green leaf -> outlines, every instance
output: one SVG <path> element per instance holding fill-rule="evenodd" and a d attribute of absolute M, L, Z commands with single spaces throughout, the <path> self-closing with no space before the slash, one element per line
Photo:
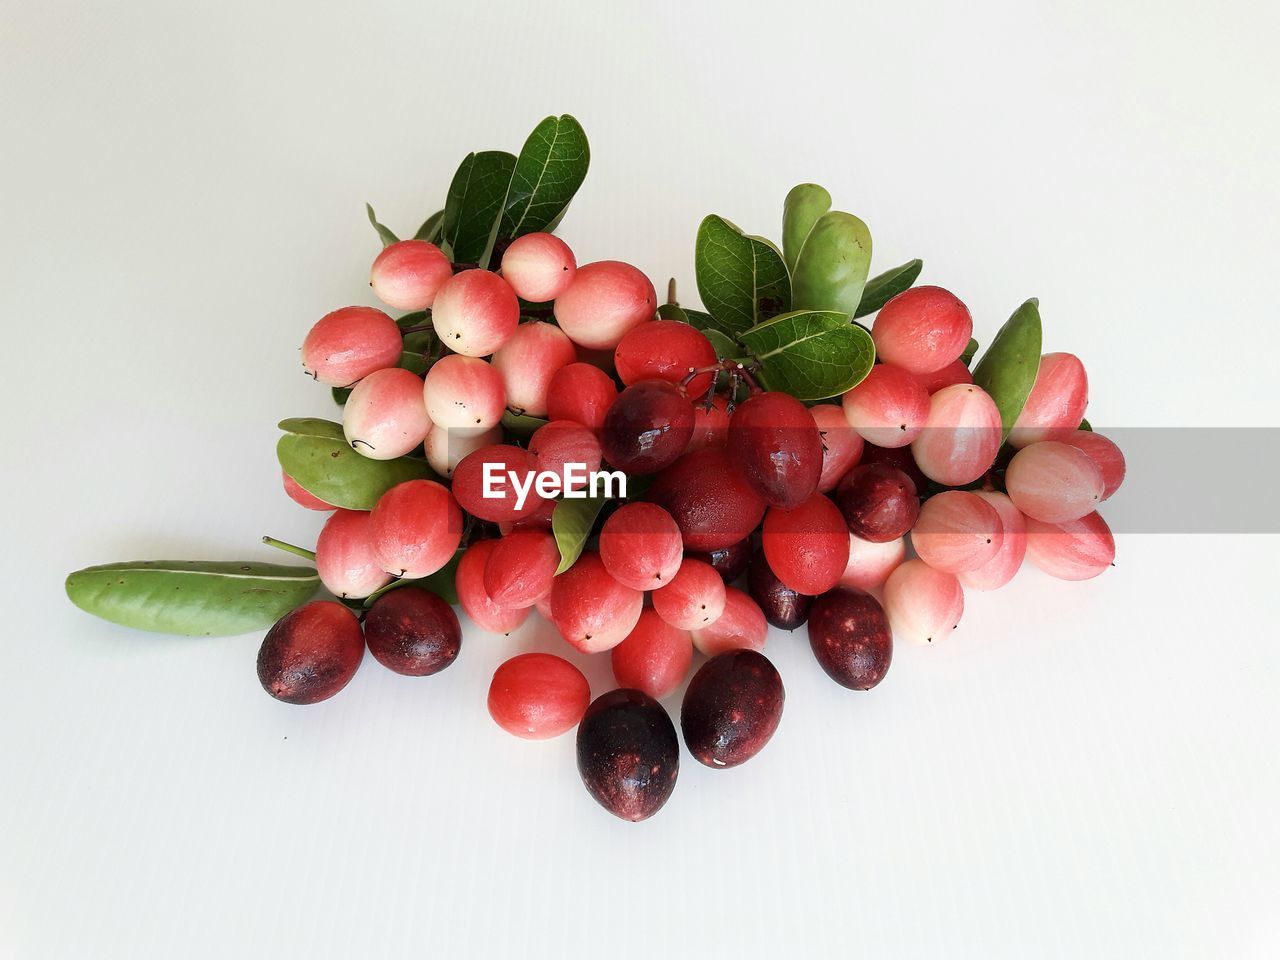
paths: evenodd
<path fill-rule="evenodd" d="M 873 365 L 875 356 L 873 341 L 865 329 L 850 322 L 846 314 L 828 311 L 797 311 L 760 324 L 740 334 L 739 338 L 762 365 L 757 377 L 767 389 L 784 391 L 802 400 L 818 400 L 840 395 L 862 381 Z"/>
<path fill-rule="evenodd" d="M 384 248 L 392 244 L 399 242 L 399 238 L 388 228 L 379 222 L 376 217 L 374 209 L 370 204 L 366 203 L 366 208 L 369 221 L 381 239 Z"/>
<path fill-rule="evenodd" d="M 442 229 L 444 210 L 439 210 L 426 219 L 416 232 L 413 238 L 432 242 L 438 240 Z"/>
<path fill-rule="evenodd" d="M 657 307 L 657 314 L 660 319 L 671 320 L 686 323 L 690 323 L 689 315 L 679 304 L 665 303 Z"/>
<path fill-rule="evenodd" d="M 867 281 L 854 317 L 858 318 L 877 311 L 883 307 L 889 300 L 910 288 L 922 272 L 922 260 L 915 259 L 883 273 Z"/>
<path fill-rule="evenodd" d="M 590 155 L 587 137 L 579 122 L 570 115 L 546 117 L 531 133 L 522 148 L 507 190 L 497 236 L 507 241 L 529 233 L 547 230 L 557 223 L 584 180 L 588 170 Z"/>
<path fill-rule="evenodd" d="M 971 363 L 979 348 L 979 342 L 975 339 L 971 337 L 966 346 L 959 359 L 967 368 Z"/>
<path fill-rule="evenodd" d="M 973 371 L 974 382 L 991 396 L 1000 412 L 1003 426 L 1003 437 L 1007 437 L 1024 406 L 1035 381 L 1039 368 L 1042 345 L 1042 328 L 1037 299 L 1033 298 L 1022 304 L 1002 327 Z"/>
<path fill-rule="evenodd" d="M 346 441 L 340 424 L 313 418 L 283 420 L 279 426 L 285 433 L 277 443 L 277 455 L 282 469 L 307 491 L 325 502 L 344 509 L 370 510 L 385 491 L 402 482 L 413 479 L 437 479 L 424 460 L 406 457 L 383 461 L 369 459 L 354 451 Z"/>
<path fill-rule="evenodd" d="M 1093 432 L 1093 429 L 1088 419 L 1082 419 L 1078 429 L 1085 432 Z"/>
<path fill-rule="evenodd" d="M 712 328 L 708 328 L 701 331 L 711 343 L 719 359 L 738 359 L 745 356 L 745 350 L 736 340 L 723 332 Z"/>
<path fill-rule="evenodd" d="M 791 283 L 781 255 L 775 246 L 764 238 L 745 235 L 738 227 L 715 214 L 703 219 L 698 231 L 695 252 L 695 275 L 701 299 L 716 327 L 729 334 L 744 330 L 791 308 Z"/>
<path fill-rule="evenodd" d="M 501 425 L 506 432 L 519 438 L 526 439 L 547 423 L 546 419 L 515 413 L 507 409 L 501 416 Z"/>
<path fill-rule="evenodd" d="M 314 568 L 245 561 L 141 561 L 93 566 L 68 575 L 65 585 L 67 595 L 76 606 L 91 614 L 114 623 L 142 630 L 190 636 L 231 636 L 249 632 L 269 626 L 315 594 L 321 583 Z"/>
<path fill-rule="evenodd" d="M 415 587 L 437 595 L 451 605 L 456 605 L 458 601 L 456 586 L 456 573 L 457 567 L 465 550 L 459 549 L 443 568 L 423 578 L 414 579 L 398 578 L 357 603 L 361 608 L 368 609 L 383 595 L 393 590 L 411 587 Z"/>
<path fill-rule="evenodd" d="M 868 274 L 872 250 L 871 236 L 865 224 L 853 215 L 838 211 L 830 211 L 819 218 L 798 256 L 792 279 L 793 296 L 792 302 L 795 309 L 837 312 L 851 318 L 857 310 Z"/>
<path fill-rule="evenodd" d="M 340 406 L 344 406 L 348 399 L 353 389 L 352 387 L 332 387 L 330 392 L 335 403 Z"/>
<path fill-rule="evenodd" d="M 582 552 L 594 526 L 596 520 L 608 497 L 587 497 L 583 498 L 568 498 L 559 500 L 552 512 L 552 530 L 562 559 L 555 573 L 560 574 L 572 567 Z"/>
<path fill-rule="evenodd" d="M 792 188 L 785 199 L 783 217 L 783 247 L 785 263 L 789 271 L 794 272 L 797 259 L 817 220 L 831 209 L 832 199 L 828 191 L 817 184 L 805 183 Z"/>
<path fill-rule="evenodd" d="M 450 185 L 441 223 L 441 243 L 454 261 L 483 265 L 494 229 L 501 215 L 503 202 L 517 160 L 512 154 L 501 151 L 486 151 L 470 154 L 463 160 Z"/>

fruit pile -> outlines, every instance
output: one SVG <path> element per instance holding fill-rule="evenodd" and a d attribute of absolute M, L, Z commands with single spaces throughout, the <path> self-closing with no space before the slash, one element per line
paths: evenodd
<path fill-rule="evenodd" d="M 520 738 L 551 738 L 576 728 L 579 771 L 590 794 L 617 817 L 642 821 L 663 806 L 677 781 L 680 741 L 662 700 L 684 687 L 679 720 L 686 748 L 703 765 L 728 768 L 750 759 L 770 740 L 784 709 L 783 679 L 763 652 L 769 624 L 791 631 L 806 623 L 815 660 L 834 681 L 855 691 L 875 688 L 891 666 L 893 642 L 935 643 L 958 626 L 967 590 L 994 590 L 1010 581 L 1026 557 L 1054 577 L 1092 578 L 1113 563 L 1114 539 L 1095 508 L 1121 485 L 1126 465 L 1118 447 L 1086 424 L 1087 374 L 1073 354 L 1043 353 L 1037 301 L 1019 306 L 978 361 L 969 310 L 941 286 L 915 286 L 920 260 L 868 279 L 872 241 L 865 225 L 812 183 L 793 188 L 784 202 L 781 249 L 712 215 L 698 229 L 694 271 L 705 311 L 679 305 L 673 280 L 664 303 L 641 270 L 616 260 L 581 264 L 553 231 L 587 171 L 588 142 L 575 119 L 547 117 L 516 155 L 495 150 L 468 155 L 449 188 L 444 208 L 403 241 L 367 212 L 385 247 L 372 262 L 370 288 L 383 307 L 347 306 L 320 318 L 302 342 L 301 366 L 342 404 L 342 420 L 286 419 L 278 448 L 285 492 L 301 506 L 328 514 L 313 551 L 265 537 L 266 542 L 313 561 L 315 568 L 246 562 L 143 562 L 92 567 L 67 578 L 69 597 L 88 612 L 139 628 L 200 635 L 240 633 L 272 623 L 258 654 L 258 677 L 269 694 L 288 703 L 311 704 L 336 695 L 353 677 L 367 649 L 385 668 L 414 677 L 439 673 L 458 657 L 463 639 L 455 602 L 480 630 L 509 635 L 534 614 L 554 623 L 570 656 L 608 653 L 618 688 L 595 698 L 571 659 L 541 652 L 512 657 L 494 672 L 487 707 L 496 724 Z M 311 600 L 320 584 L 337 599 Z"/>

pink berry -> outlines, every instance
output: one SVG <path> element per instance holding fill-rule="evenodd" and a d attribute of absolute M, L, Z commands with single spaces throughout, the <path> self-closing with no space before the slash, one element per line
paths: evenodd
<path fill-rule="evenodd" d="M 933 286 L 919 286 L 908 290 L 890 300 L 878 313 L 873 324 L 872 332 L 878 359 L 917 374 L 927 374 L 941 369 L 959 358 L 968 344 L 972 334 L 972 321 L 968 310 L 962 302 L 947 290 Z"/>
<path fill-rule="evenodd" d="M 302 365 L 308 375 L 329 386 L 347 387 L 378 370 L 395 366 L 399 361 L 403 348 L 403 340 L 398 326 L 387 314 L 374 308 L 355 306 L 340 309 L 327 314 L 311 328 L 302 345 Z"/>
<path fill-rule="evenodd" d="M 423 390 L 426 411 L 433 425 L 474 435 L 498 426 L 506 406 L 506 394 L 502 378 L 494 366 L 482 359 L 455 354 L 442 357 L 428 371 Z"/>
<path fill-rule="evenodd" d="M 455 577 L 455 587 L 460 605 L 471 620 L 484 630 L 495 633 L 508 634 L 523 624 L 529 615 L 529 608 L 508 607 L 498 603 L 489 595 L 485 586 L 485 571 L 489 560 L 498 543 L 497 539 L 475 541 L 467 548 L 457 566 Z"/>
<path fill-rule="evenodd" d="M 1035 565 L 1049 575 L 1062 580 L 1077 581 L 1096 577 L 1113 564 L 1115 553 L 1115 541 L 1109 527 L 1097 512 L 1076 520 L 1058 524 L 1044 522 L 1028 517 L 1026 521 L 1027 539 L 1027 554 Z"/>
<path fill-rule="evenodd" d="M 1034 386 L 1008 437 L 1008 442 L 1014 447 L 1020 449 L 1042 440 L 1065 440 L 1078 430 L 1088 404 L 1088 379 L 1083 365 L 1077 357 L 1068 353 L 1052 353 L 1042 356 Z"/>
<path fill-rule="evenodd" d="M 930 479 L 947 486 L 962 486 L 976 481 L 991 468 L 1001 445 L 1002 425 L 1000 414 L 993 400 L 984 390 L 974 385 L 957 384 L 940 390 L 930 398 L 930 411 L 924 429 L 911 445 L 913 457 L 920 470 Z"/>
<path fill-rule="evenodd" d="M 850 533 L 849 561 L 839 580 L 840 585 L 867 591 L 883 585 L 892 571 L 904 561 L 906 556 L 906 540 L 902 537 L 887 542 L 877 543 L 861 539 Z"/>
<path fill-rule="evenodd" d="M 356 599 L 367 597 L 391 581 L 392 576 L 383 570 L 378 561 L 373 540 L 369 511 L 337 510 L 328 518 L 317 540 L 316 549 L 316 568 L 322 583 L 330 592 L 341 598 Z"/>
<path fill-rule="evenodd" d="M 502 257 L 501 274 L 520 298 L 533 303 L 541 303 L 553 300 L 560 296 L 573 280 L 576 273 L 576 260 L 570 248 L 560 239 L 548 233 L 531 233 L 518 238 L 508 246 Z"/>
<path fill-rule="evenodd" d="M 889 619 L 895 641 L 918 645 L 930 643 L 943 639 L 957 626 L 964 609 L 963 590 L 956 575 L 935 569 L 919 559 L 910 559 L 898 566 L 888 578 L 884 587 L 884 607 Z"/>
<path fill-rule="evenodd" d="M 392 244 L 384 248 L 372 264 L 370 283 L 375 294 L 381 301 L 394 309 L 404 311 L 421 311 L 431 306 L 440 287 L 453 276 L 450 260 L 435 245 L 426 241 L 411 239 Z"/>
<path fill-rule="evenodd" d="M 451 430 L 433 424 L 424 442 L 424 451 L 429 465 L 437 474 L 449 478 L 460 461 L 475 451 L 500 443 L 502 439 L 502 430 L 498 427 L 476 434 L 462 430 Z"/>
<path fill-rule="evenodd" d="M 654 610 L 644 609 L 633 629 L 623 641 L 611 650 L 611 664 L 615 679 L 620 687 L 640 690 L 657 699 L 667 696 L 678 688 L 688 674 L 692 659 L 693 648 L 689 632 L 668 624 Z"/>
<path fill-rule="evenodd" d="M 802 594 L 816 596 L 834 587 L 847 566 L 850 546 L 849 532 L 840 510 L 824 495 L 815 493 L 794 508 L 771 507 L 766 513 L 762 528 L 762 545 L 769 566 L 783 585 Z"/>
<path fill-rule="evenodd" d="M 499 539 L 495 548 L 491 551 L 484 570 L 484 588 L 494 602 L 503 607 L 520 608 L 533 606 L 537 601 L 549 595 L 560 560 L 560 553 L 554 537 L 545 530 L 528 529 L 515 531 Z"/>
<path fill-rule="evenodd" d="M 492 522 L 512 521 L 531 514 L 538 510 L 543 499 L 534 488 L 537 459 L 526 450 L 510 445 L 496 444 L 473 452 L 459 462 L 452 475 L 452 491 L 460 506 L 474 517 Z"/>
<path fill-rule="evenodd" d="M 1100 469 L 1104 482 L 1103 501 L 1109 499 L 1122 485 L 1126 472 L 1126 463 L 1124 455 L 1118 446 L 1108 438 L 1095 432 L 1078 430 L 1061 441 L 1085 452 Z"/>
<path fill-rule="evenodd" d="M 1102 471 L 1088 454 L 1075 446 L 1055 441 L 1041 441 L 1018 450 L 1006 468 L 1005 483 L 1009 497 L 1023 514 L 1045 522 L 1061 523 L 1079 519 L 1095 510 L 1106 491 Z"/>
<path fill-rule="evenodd" d="M 655 590 L 669 583 L 681 566 L 683 546 L 679 528 L 668 512 L 651 503 L 631 502 L 617 509 L 604 523 L 599 538 L 600 557 L 609 573 L 622 584 L 638 590 Z"/>
<path fill-rule="evenodd" d="M 561 735 L 577 726 L 590 702 L 589 684 L 581 671 L 564 659 L 546 653 L 527 653 L 507 660 L 496 669 L 489 689 L 487 705 L 490 715 L 503 730 L 523 739 L 542 740 Z"/>
<path fill-rule="evenodd" d="M 664 586 L 654 590 L 651 596 L 654 611 L 666 622 L 679 629 L 688 630 L 703 628 L 715 622 L 724 611 L 726 600 L 726 586 L 718 571 L 708 563 L 686 556 L 674 577 Z"/>
<path fill-rule="evenodd" d="M 693 433 L 685 450 L 688 453 L 708 447 L 723 447 L 727 442 L 730 417 L 727 408 L 727 400 L 721 396 L 713 396 L 710 408 L 706 407 L 705 400 L 694 405 L 694 424 Z"/>
<path fill-rule="evenodd" d="M 286 493 L 295 503 L 307 509 L 319 511 L 332 511 L 336 507 L 319 499 L 306 490 L 291 476 L 282 472 L 283 485 Z"/>
<path fill-rule="evenodd" d="M 728 650 L 741 649 L 762 650 L 766 642 L 768 625 L 762 610 L 748 594 L 734 587 L 726 587 L 726 599 L 724 611 L 712 624 L 692 630 L 693 644 L 700 652 L 709 657 Z"/>
<path fill-rule="evenodd" d="M 473 357 L 482 357 L 492 354 L 506 343 L 515 332 L 519 321 L 519 302 L 509 284 L 496 274 L 482 269 L 469 269 L 454 275 L 438 292 L 432 310 L 432 324 L 443 345 L 453 352 Z"/>
<path fill-rule="evenodd" d="M 463 517 L 457 502 L 447 488 L 436 482 L 425 480 L 410 480 L 394 486 L 380 497 L 371 514 L 370 523 L 375 556 L 381 568 L 388 573 L 411 579 L 426 577 L 444 567 L 457 551 L 463 530 Z"/>
<path fill-rule="evenodd" d="M 984 499 L 966 491 L 946 491 L 929 498 L 923 505 L 918 519 L 911 533 L 911 542 L 919 557 L 936 569 L 957 574 L 964 571 L 976 569 L 991 559 L 999 550 L 1003 534 L 999 513 Z"/>
<path fill-rule="evenodd" d="M 818 427 L 823 449 L 823 464 L 817 487 L 818 492 L 827 493 L 835 489 L 839 483 L 858 462 L 865 446 L 863 438 L 851 427 L 842 407 L 834 404 L 818 404 L 808 409 Z"/>
<path fill-rule="evenodd" d="M 624 384 L 629 385 L 644 380 L 658 378 L 680 386 L 692 371 L 714 365 L 718 359 L 715 350 L 704 333 L 681 321 L 657 319 L 641 323 L 625 333 L 615 349 L 615 370 Z M 693 400 L 701 399 L 714 382 L 715 374 L 710 372 L 694 377 L 685 388 L 687 396 Z"/>
<path fill-rule="evenodd" d="M 431 425 L 423 398 L 422 382 L 417 375 L 407 370 L 393 367 L 373 372 L 359 382 L 348 398 L 343 411 L 343 428 L 346 439 L 357 452 L 370 459 L 387 460 L 404 456 L 424 441 Z"/>
<path fill-rule="evenodd" d="M 595 653 L 610 649 L 620 643 L 633 630 L 643 608 L 643 593 L 619 582 L 610 575 L 598 554 L 585 552 L 569 570 L 554 579 L 550 599 L 552 621 L 566 641 L 583 653 Z"/>
<path fill-rule="evenodd" d="M 883 448 L 897 448 L 909 445 L 923 430 L 930 408 L 929 394 L 915 376 L 903 369 L 886 363 L 876 364 L 862 382 L 843 395 L 843 408 L 848 422 L 863 439 Z"/>
<path fill-rule="evenodd" d="M 980 497 L 994 508 L 1000 517 L 1002 534 L 997 553 L 979 567 L 959 573 L 958 577 L 964 587 L 984 591 L 994 590 L 1008 583 L 1020 568 L 1026 553 L 1026 524 L 1023 515 L 1006 495 L 995 491 L 975 491 L 974 495 Z"/>
<path fill-rule="evenodd" d="M 607 373 L 592 364 L 581 362 L 575 362 L 560 368 L 551 378 L 548 389 L 547 416 L 549 420 L 570 420 L 581 424 L 599 433 L 609 409 L 618 395 L 618 389 Z"/>
<path fill-rule="evenodd" d="M 529 440 L 528 450 L 536 457 L 539 472 L 556 474 L 562 477 L 566 475 L 566 464 L 576 464 L 575 473 L 580 469 L 587 474 L 600 470 L 602 454 L 600 443 L 592 431 L 583 425 L 567 420 L 554 420 L 540 427 Z M 585 488 L 587 484 L 585 480 L 581 483 L 571 483 L 573 489 Z"/>
<path fill-rule="evenodd" d="M 543 418 L 547 412 L 550 383 L 558 370 L 576 361 L 576 352 L 572 343 L 560 329 L 548 323 L 540 321 L 520 324 L 512 336 L 492 357 L 492 365 L 501 377 L 505 389 L 506 405 L 517 413 Z"/>
<path fill-rule="evenodd" d="M 636 267 L 617 261 L 601 261 L 579 267 L 572 282 L 555 300 L 554 314 L 561 328 L 576 344 L 589 349 L 601 350 L 615 348 L 626 332 L 639 324 L 652 319 L 657 307 L 656 296 L 652 283 Z"/>
<path fill-rule="evenodd" d="M 939 370 L 930 373 L 914 375 L 930 396 L 944 387 L 960 384 L 970 384 L 974 383 L 971 371 L 962 360 L 957 359 Z"/>

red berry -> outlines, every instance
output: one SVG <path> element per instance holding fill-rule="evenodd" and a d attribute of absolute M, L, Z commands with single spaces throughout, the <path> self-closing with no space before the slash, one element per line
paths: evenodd
<path fill-rule="evenodd" d="M 923 430 L 930 409 L 929 394 L 916 377 L 904 369 L 884 363 L 875 365 L 863 381 L 843 396 L 843 408 L 849 424 L 866 441 L 885 448 L 896 448 L 909 445 Z"/>
<path fill-rule="evenodd" d="M 834 497 L 850 532 L 861 539 L 877 543 L 889 542 L 903 537 L 914 525 L 919 514 L 920 504 L 916 486 L 910 477 L 902 471 L 883 463 L 867 463 L 855 467 L 841 483 Z"/>
<path fill-rule="evenodd" d="M 669 624 L 683 630 L 691 630 L 711 625 L 723 613 L 726 600 L 726 587 L 718 571 L 709 564 L 691 557 L 685 557 L 674 577 L 664 586 L 653 591 L 651 598 L 654 611 Z"/>
<path fill-rule="evenodd" d="M 623 641 L 611 650 L 611 661 L 614 677 L 620 687 L 638 689 L 657 699 L 665 697 L 679 687 L 688 673 L 692 658 L 693 648 L 689 632 L 666 623 L 654 610 L 644 609 L 633 629 Z"/>
<path fill-rule="evenodd" d="M 1103 501 L 1109 499 L 1122 485 L 1126 472 L 1126 461 L 1120 448 L 1108 438 L 1096 432 L 1079 430 L 1061 440 L 1085 452 L 1100 469 L 1104 482 Z"/>
<path fill-rule="evenodd" d="M 802 502 L 816 491 L 823 467 L 822 441 L 817 425 L 802 403 L 790 395 L 776 391 L 754 395 L 735 410 L 730 421 L 728 450 L 733 463 L 764 501 L 772 506 L 791 507 Z"/>
<path fill-rule="evenodd" d="M 498 444 L 478 450 L 462 459 L 454 470 L 452 478 L 452 492 L 462 508 L 475 517 L 492 522 L 511 521 L 532 514 L 540 508 L 542 500 L 533 486 L 538 467 L 536 458 L 526 450 L 510 445 Z"/>
<path fill-rule="evenodd" d="M 977 568 L 959 573 L 958 577 L 963 587 L 985 591 L 997 589 L 1010 581 L 1020 567 L 1026 554 L 1027 542 L 1025 518 L 1006 495 L 993 491 L 975 491 L 975 495 L 981 498 L 996 510 L 1001 521 L 1002 535 L 998 550 L 994 556 Z"/>
<path fill-rule="evenodd" d="M 257 660 L 257 675 L 264 689 L 276 699 L 293 704 L 311 704 L 327 699 L 340 691 L 354 676 L 363 657 L 364 643 L 359 622 L 353 613 L 336 601 L 312 601 L 282 617 L 267 633 L 260 648 Z"/>
<path fill-rule="evenodd" d="M 835 587 L 845 569 L 849 555 L 849 532 L 839 509 L 825 495 L 814 493 L 810 498 L 792 508 L 771 507 L 765 515 L 762 530 L 762 545 L 770 567 L 782 583 L 799 593 L 815 596 Z"/>
<path fill-rule="evenodd" d="M 532 606 L 540 599 L 549 596 L 560 559 L 560 553 L 554 537 L 547 530 L 516 530 L 499 539 L 487 558 L 484 573 L 485 590 L 496 605 L 511 608 L 523 608 Z"/>
<path fill-rule="evenodd" d="M 893 298 L 881 308 L 873 323 L 872 332 L 878 358 L 913 373 L 924 374 L 939 370 L 960 357 L 972 336 L 972 319 L 965 305 L 950 292 L 935 286 L 921 286 L 912 288 Z"/>
<path fill-rule="evenodd" d="M 433 327 L 442 344 L 453 352 L 473 357 L 483 357 L 492 354 L 506 343 L 514 334 L 519 321 L 519 302 L 509 284 L 496 274 L 483 269 L 469 269 L 456 274 L 441 287 L 436 296 L 431 315 Z"/>
<path fill-rule="evenodd" d="M 920 558 L 936 569 L 956 574 L 980 568 L 999 552 L 1003 537 L 1003 526 L 999 514 L 991 504 L 974 493 L 963 491 L 944 491 L 925 501 L 911 535 L 912 544 Z"/>
<path fill-rule="evenodd" d="M 681 565 L 683 547 L 679 527 L 666 511 L 651 503 L 636 502 L 623 505 L 607 518 L 601 530 L 599 540 L 600 557 L 605 567 L 614 578 L 625 585 L 641 591 L 655 590 L 670 582 Z"/>
<path fill-rule="evenodd" d="M 818 492 L 827 493 L 834 489 L 853 466 L 859 462 L 865 446 L 864 440 L 851 427 L 842 407 L 832 404 L 819 404 L 810 408 L 810 413 L 818 427 L 823 448 L 823 465 L 817 488 Z"/>
<path fill-rule="evenodd" d="M 1062 580 L 1085 580 L 1098 576 L 1114 563 L 1115 551 L 1114 537 L 1105 521 L 1095 512 L 1077 520 L 1057 524 L 1026 518 L 1027 544 L 1027 555 L 1037 567 L 1049 575 Z"/>
<path fill-rule="evenodd" d="M 912 444 L 912 454 L 921 471 L 930 479 L 947 486 L 963 486 L 981 478 L 991 467 L 1000 448 L 1003 433 L 1000 413 L 991 397 L 977 385 L 955 385 L 941 389 L 930 397 L 930 412 L 924 429 Z"/>
<path fill-rule="evenodd" d="M 919 559 L 911 559 L 898 566 L 889 577 L 884 586 L 884 607 L 890 622 L 894 638 L 901 642 L 919 645 L 938 641 L 949 635 L 959 622 L 964 608 L 963 590 L 955 575 L 935 569 Z"/>
<path fill-rule="evenodd" d="M 711 551 L 733 546 L 746 539 L 759 523 L 765 511 L 764 501 L 731 462 L 725 448 L 707 448 L 683 456 L 659 475 L 647 492 L 647 499 L 663 507 L 676 521 L 686 548 L 696 551 Z M 750 554 L 749 548 L 743 558 L 743 571 Z"/>
<path fill-rule="evenodd" d="M 371 654 L 382 664 L 396 673 L 409 676 L 429 676 L 451 665 L 459 653 L 462 639 L 459 621 L 451 606 L 438 596 L 426 590 L 411 586 L 391 590 L 379 597 L 365 614 L 364 635 Z"/>
<path fill-rule="evenodd" d="M 819 664 L 829 677 L 848 689 L 868 690 L 876 686 L 884 677 L 892 661 L 892 640 L 888 617 L 875 598 L 861 591 L 838 587 L 814 599 L 810 611 L 808 632 L 811 648 Z"/>
<path fill-rule="evenodd" d="M 369 511 L 336 510 L 327 520 L 317 540 L 316 549 L 316 566 L 322 583 L 329 591 L 339 597 L 354 599 L 365 598 L 391 581 L 392 577 L 382 569 L 375 551 Z"/>
<path fill-rule="evenodd" d="M 589 684 L 581 671 L 564 659 L 544 653 L 528 653 L 507 660 L 495 671 L 488 694 L 488 709 L 491 716 L 502 729 L 523 739 L 540 740 L 558 736 L 574 728 L 581 719 L 590 702 Z"/>
<path fill-rule="evenodd" d="M 500 376 L 504 387 L 507 406 L 517 413 L 543 418 L 547 413 L 550 385 L 553 378 L 560 369 L 576 361 L 576 352 L 572 343 L 563 332 L 550 323 L 540 322 L 521 323 L 512 336 L 492 357 L 492 366 Z"/>
<path fill-rule="evenodd" d="M 495 633 L 508 634 L 524 623 L 529 613 L 529 608 L 506 607 L 495 602 L 485 588 L 485 571 L 490 557 L 497 546 L 497 540 L 479 540 L 469 546 L 459 562 L 455 576 L 455 585 L 460 605 L 470 618 L 483 629 Z"/>
<path fill-rule="evenodd" d="M 714 365 L 717 359 L 715 350 L 703 332 L 681 321 L 657 319 L 645 322 L 634 327 L 623 336 L 615 349 L 615 370 L 624 384 L 629 385 L 648 379 L 661 379 L 680 386 L 692 371 Z M 684 390 L 691 400 L 702 398 L 714 382 L 715 373 L 698 374 Z"/>
<path fill-rule="evenodd" d="M 723 613 L 710 625 L 693 629 L 692 635 L 694 646 L 707 657 L 731 649 L 763 649 L 767 636 L 767 622 L 761 609 L 749 595 L 734 587 L 726 587 L 726 601 Z"/>
<path fill-rule="evenodd" d="M 576 362 L 562 367 L 553 374 L 549 383 L 547 395 L 547 417 L 551 420 L 571 420 L 598 432 L 602 428 L 606 413 L 618 395 L 617 387 L 607 373 L 590 363 Z"/>
<path fill-rule="evenodd" d="M 565 640 L 581 652 L 592 653 L 608 650 L 620 643 L 636 625 L 643 607 L 643 593 L 619 582 L 609 574 L 598 554 L 585 552 L 569 570 L 555 578 L 550 597 L 551 619 Z"/>
<path fill-rule="evenodd" d="M 679 388 L 663 380 L 645 380 L 627 387 L 617 398 L 607 412 L 602 426 L 601 439 L 604 457 L 612 466 L 631 474 L 648 474 L 657 472 L 675 462 L 684 451 L 692 435 L 694 418 L 693 406 Z"/>
<path fill-rule="evenodd" d="M 1041 441 L 1023 448 L 1014 455 L 1006 470 L 1005 481 L 1009 497 L 1023 514 L 1045 522 L 1058 523 L 1074 521 L 1094 511 L 1103 498 L 1106 486 L 1101 469 L 1086 452 L 1070 444 L 1054 441 Z"/>
<path fill-rule="evenodd" d="M 602 261 L 578 267 L 572 283 L 555 299 L 554 314 L 562 330 L 577 344 L 585 348 L 598 350 L 615 348 L 627 330 L 653 318 L 657 305 L 655 292 L 651 282 L 635 266 L 615 261 Z"/>
<path fill-rule="evenodd" d="M 1009 444 L 1020 449 L 1042 440 L 1066 440 L 1077 431 L 1084 416 L 1088 403 L 1088 379 L 1084 366 L 1078 358 L 1068 353 L 1052 353 L 1042 356 L 1035 382 L 1025 404 L 1008 437 Z"/>
<path fill-rule="evenodd" d="M 436 572 L 446 565 L 458 549 L 463 529 L 462 513 L 450 491 L 441 484 L 426 480 L 412 480 L 396 485 L 381 496 L 370 515 L 370 533 L 377 563 L 388 573 L 417 580 Z"/>
<path fill-rule="evenodd" d="M 307 374 L 327 386 L 347 387 L 376 371 L 395 366 L 399 361 L 404 345 L 398 325 L 387 314 L 374 308 L 354 306 L 340 309 L 326 315 L 311 328 L 302 345 L 302 365 Z"/>
<path fill-rule="evenodd" d="M 754 650 L 740 649 L 722 652 L 712 657 L 697 671 L 686 690 L 681 709 L 681 727 L 687 747 L 698 762 L 713 768 L 728 768 L 745 762 L 761 751 L 777 729 L 784 708 L 785 692 L 779 672 L 764 655 Z"/>

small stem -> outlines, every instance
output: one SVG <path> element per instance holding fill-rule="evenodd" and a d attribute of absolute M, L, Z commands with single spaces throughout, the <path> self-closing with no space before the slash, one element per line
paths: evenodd
<path fill-rule="evenodd" d="M 678 306 L 677 293 L 677 280 L 673 277 L 669 279 L 667 291 L 667 304 L 674 306 Z"/>
<path fill-rule="evenodd" d="M 316 558 L 315 552 L 265 535 L 262 539 L 263 543 L 283 551 L 303 558 L 314 562 Z"/>

